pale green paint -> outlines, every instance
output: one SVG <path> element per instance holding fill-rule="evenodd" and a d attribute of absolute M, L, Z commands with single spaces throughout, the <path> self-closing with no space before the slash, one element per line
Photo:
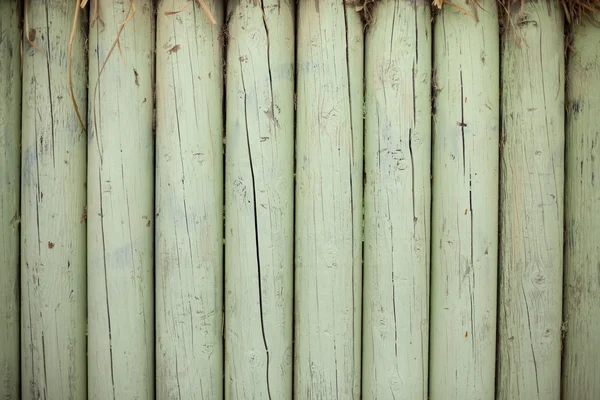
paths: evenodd
<path fill-rule="evenodd" d="M 222 44 L 220 38 L 224 10 L 220 2 L 210 2 L 210 8 L 218 24 L 212 25 L 199 8 L 193 8 L 176 15 L 166 16 L 165 12 L 182 9 L 186 2 L 181 0 L 160 2 L 157 14 L 157 68 L 156 233 L 156 368 L 157 399 L 188 398 L 221 398 L 223 392 L 222 293 L 223 277 L 222 260 L 223 210 L 223 132 L 222 109 L 223 91 Z"/>
<path fill-rule="evenodd" d="M 154 17 L 152 0 L 135 0 L 136 15 L 125 25 L 120 40 L 123 60 L 116 46 L 103 72 L 96 93 L 95 89 L 99 71 L 115 38 L 120 25 L 127 16 L 129 2 L 118 3 L 111 0 L 99 0 L 99 16 L 102 21 L 90 28 L 89 81 L 88 202 L 88 347 L 89 399 L 152 399 L 154 395 L 154 290 L 153 282 L 154 162 L 152 122 L 153 104 Z"/>
<path fill-rule="evenodd" d="M 564 138 L 564 57 L 563 16 L 557 2 L 527 2 L 521 18 L 517 5 L 512 11 L 511 28 L 505 35 L 502 56 L 502 113 L 500 211 L 500 302 L 498 323 L 499 341 L 497 392 L 497 399 L 560 399 L 563 246 Z"/>
<path fill-rule="evenodd" d="M 498 236 L 499 123 L 500 115 L 499 79 L 500 57 L 498 19 L 495 0 L 484 0 L 477 9 L 478 21 L 453 7 L 445 6 L 436 19 L 434 32 L 435 112 L 433 127 L 433 150 L 431 304 L 430 363 L 430 399 L 495 399 L 496 327 Z M 458 1 L 458 6 L 475 13 L 467 1 Z"/>
<path fill-rule="evenodd" d="M 565 309 L 566 335 L 563 359 L 563 398 L 567 400 L 590 399 L 600 398 L 600 306 L 600 238 L 600 134 L 598 127 L 598 112 L 600 108 L 600 53 L 600 29 L 597 24 L 584 20 L 573 25 L 571 46 L 573 51 L 569 53 L 569 67 L 567 73 L 567 120 L 565 213 L 566 232 L 565 255 Z"/>
<path fill-rule="evenodd" d="M 423 3 L 418 5 L 402 0 L 385 0 L 372 11 L 374 19 L 368 29 L 366 42 L 365 197 L 364 287 L 363 362 L 363 399 L 403 398 L 426 399 L 428 382 L 430 204 L 431 104 L 431 27 L 429 6 Z"/>
<path fill-rule="evenodd" d="M 21 78 L 20 35 L 19 22 L 21 18 L 20 0 L 2 0 L 0 4 L 0 69 L 2 76 L 0 80 L 0 284 L 0 346 L 0 375 L 2 379 L 0 386 L 0 399 L 18 399 L 20 394 L 19 381 L 20 351 L 19 342 L 20 325 L 19 302 L 19 234 L 20 190 Z"/>
<path fill-rule="evenodd" d="M 306 1 L 299 2 L 297 40 L 296 218 L 295 291 L 295 373 L 294 397 L 298 399 L 325 398 L 358 398 L 360 393 L 361 289 L 363 146 L 363 28 L 359 15 L 352 6 L 344 6 L 344 1 Z"/>
<path fill-rule="evenodd" d="M 210 9 L 219 24 L 213 25 L 197 6 L 175 15 L 166 16 L 165 12 L 178 10 L 185 6 L 186 0 L 165 0 L 159 4 L 157 13 L 156 84 L 157 141 L 156 159 L 156 395 L 158 400 L 166 399 L 222 398 L 223 345 L 222 341 L 223 229 L 223 131 L 222 108 L 223 92 L 222 43 L 219 37 L 224 16 L 224 8 L 218 0 L 210 2 Z"/>
<path fill-rule="evenodd" d="M 294 8 L 291 1 L 271 0 L 265 1 L 241 0 L 229 2 L 226 107 L 226 227 L 225 265 L 226 269 L 225 367 L 225 394 L 227 399 L 292 399 L 293 253 L 294 165 Z"/>
<path fill-rule="evenodd" d="M 23 47 L 22 146 L 21 211 L 21 379 L 23 399 L 84 399 L 86 395 L 86 230 L 85 215 L 86 193 L 86 133 L 75 113 L 69 89 L 67 48 L 75 10 L 71 3 L 60 0 L 33 0 L 29 7 L 29 28 L 36 31 L 35 42 L 44 52 L 35 49 L 24 38 Z M 73 45 L 73 88 L 82 116 L 86 117 L 86 66 L 84 29 L 81 21 Z"/>

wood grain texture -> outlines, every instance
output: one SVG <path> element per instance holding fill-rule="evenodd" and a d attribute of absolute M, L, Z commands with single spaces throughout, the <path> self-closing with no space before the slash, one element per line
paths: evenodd
<path fill-rule="evenodd" d="M 292 399 L 293 258 L 294 188 L 294 9 L 291 1 L 271 0 L 265 1 L 241 0 L 229 2 L 226 107 L 226 227 L 225 264 L 226 268 L 225 369 L 225 397 L 229 399 Z"/>
<path fill-rule="evenodd" d="M 598 111 L 600 107 L 600 71 L 599 67 L 600 27 L 587 21 L 573 25 L 573 38 L 567 74 L 567 106 L 565 218 L 566 228 L 565 257 L 565 313 L 566 333 L 563 358 L 563 399 L 568 400 L 600 398 L 600 381 L 597 376 L 600 369 L 600 262 L 600 242 L 597 235 L 600 230 L 600 130 L 598 126 Z"/>
<path fill-rule="evenodd" d="M 301 399 L 358 398 L 360 393 L 361 295 L 363 144 L 363 27 L 358 13 L 343 1 L 300 1 L 298 10 L 297 51 L 296 209 L 295 334 L 295 376 L 294 397 Z"/>
<path fill-rule="evenodd" d="M 223 116 L 223 47 L 220 37 L 224 16 L 224 8 L 220 1 L 210 1 L 209 6 L 218 24 L 212 25 L 199 7 L 193 6 L 176 15 L 165 15 L 166 12 L 179 10 L 187 4 L 185 0 L 166 0 L 159 3 L 157 14 L 156 83 L 157 87 L 156 214 L 156 376 L 157 399 L 223 398 L 223 346 L 222 334 L 223 312 L 222 295 L 223 285 Z"/>
<path fill-rule="evenodd" d="M 427 399 L 428 375 L 430 227 L 431 81 L 431 53 L 432 37 L 429 6 L 424 3 L 418 4 L 402 0 L 386 0 L 377 5 L 373 12 L 373 21 L 368 30 L 366 40 L 365 188 L 364 297 L 362 396 L 366 399 L 402 398 Z"/>
<path fill-rule="evenodd" d="M 99 0 L 99 21 L 90 28 L 89 83 L 88 196 L 88 339 L 89 399 L 152 399 L 154 395 L 154 312 L 153 256 L 154 194 L 154 160 L 152 118 L 153 109 L 154 17 L 152 0 L 135 0 L 135 15 L 124 26 L 120 39 L 123 59 L 116 47 L 102 72 L 96 91 L 99 73 L 118 32 L 120 25 L 131 13 L 130 2 L 117 3 L 111 0 Z"/>
<path fill-rule="evenodd" d="M 495 393 L 498 225 L 499 134 L 500 124 L 499 70 L 500 66 L 499 27 L 495 1 L 485 0 L 477 9 L 478 22 L 456 8 L 444 6 L 435 23 L 434 54 L 436 76 L 435 87 L 435 113 L 433 127 L 432 248 L 431 282 L 430 399 L 494 399 Z M 475 13 L 467 1 L 458 1 L 458 6 Z"/>
<path fill-rule="evenodd" d="M 557 3 L 530 2 L 525 4 L 521 18 L 518 7 L 513 10 L 510 30 L 504 35 L 502 57 L 502 114 L 500 194 L 500 227 L 499 276 L 500 280 L 498 336 L 497 399 L 558 399 L 560 394 L 563 250 L 564 145 L 564 57 L 563 16 Z"/>
<path fill-rule="evenodd" d="M 31 37 L 44 52 L 35 49 L 23 38 L 23 102 L 22 106 L 21 249 L 21 349 L 22 399 L 37 399 L 43 398 L 82 399 L 86 396 L 86 228 L 85 220 L 86 186 L 86 134 L 79 122 L 72 103 L 69 90 L 67 48 L 75 10 L 74 5 L 58 0 L 35 0 L 30 3 L 28 17 Z M 85 118 L 87 97 L 85 68 L 86 62 L 83 24 L 80 23 L 73 45 L 73 91 Z"/>
<path fill-rule="evenodd" d="M 20 47 L 21 33 L 20 28 L 21 12 L 20 1 L 14 0 L 0 1 L 0 70 L 2 74 L 0 81 L 0 287 L 0 359 L 0 399 L 18 399 L 20 392 L 19 381 L 20 359 L 19 250 L 20 181 L 21 111 L 21 62 Z"/>

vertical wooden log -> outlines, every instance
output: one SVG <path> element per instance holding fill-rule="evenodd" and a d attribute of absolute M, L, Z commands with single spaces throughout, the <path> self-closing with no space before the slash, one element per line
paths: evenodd
<path fill-rule="evenodd" d="M 159 3 L 157 15 L 157 84 L 156 229 L 156 345 L 156 371 L 157 399 L 192 398 L 221 399 L 223 391 L 223 355 L 222 334 L 223 312 L 222 298 L 223 276 L 223 112 L 223 47 L 219 38 L 224 16 L 223 3 L 215 0 L 208 3 L 217 24 L 213 25 L 196 5 L 176 15 L 164 15 L 170 11 L 176 11 L 185 6 L 186 0 L 165 0 Z"/>
<path fill-rule="evenodd" d="M 229 2 L 226 125 L 227 141 L 226 148 L 226 268 L 225 397 L 229 399 L 292 399 L 293 250 L 294 166 L 294 2 L 239 0 Z"/>
<path fill-rule="evenodd" d="M 152 0 L 135 0 L 135 15 L 132 2 L 117 3 L 110 0 L 98 0 L 99 18 L 90 29 L 89 96 L 90 112 L 88 150 L 88 311 L 89 339 L 88 343 L 89 399 L 152 399 L 154 395 L 154 295 L 153 278 L 154 164 L 152 123 L 153 103 L 154 19 Z M 117 45 L 103 68 L 106 59 L 124 20 L 126 20 L 119 39 L 122 58 Z"/>
<path fill-rule="evenodd" d="M 295 398 L 358 398 L 360 393 L 361 296 L 363 145 L 363 27 L 358 13 L 343 1 L 306 1 L 299 2 L 297 60 L 296 228 L 295 323 Z"/>
<path fill-rule="evenodd" d="M 23 38 L 23 81 L 22 132 L 21 277 L 21 317 L 22 399 L 86 398 L 86 232 L 85 215 L 86 193 L 86 133 L 77 116 L 71 98 L 68 71 L 68 43 L 75 13 L 75 3 L 58 0 L 35 0 L 30 2 L 28 17 L 30 37 L 43 52 L 32 46 Z M 72 90 L 80 108 L 81 116 L 85 119 L 87 97 L 85 43 L 80 17 L 72 49 Z"/>
<path fill-rule="evenodd" d="M 365 199 L 363 366 L 363 399 L 386 398 L 390 396 L 427 399 L 428 373 L 429 302 L 430 164 L 431 144 L 431 36 L 430 9 L 426 3 L 401 0 L 385 0 L 372 10 L 373 22 L 369 27 L 366 40 Z"/>
<path fill-rule="evenodd" d="M 598 119 L 600 83 L 600 53 L 600 28 L 592 22 L 583 20 L 573 25 L 573 39 L 567 75 L 567 120 L 565 214 L 566 231 L 565 254 L 565 303 L 566 334 L 563 364 L 563 398 L 568 400 L 600 398 L 600 382 L 597 375 L 600 368 L 600 310 L 598 306 L 600 298 L 600 248 L 598 234 L 600 227 L 600 131 L 598 127 Z"/>
<path fill-rule="evenodd" d="M 526 2 L 521 16 L 520 2 L 514 3 L 511 13 L 510 28 L 504 34 L 502 58 L 502 114 L 500 194 L 500 237 L 499 349 L 497 399 L 558 399 L 560 394 L 563 246 L 564 132 L 564 57 L 563 16 L 557 2 Z"/>
<path fill-rule="evenodd" d="M 20 342 L 19 285 L 19 239 L 20 183 L 21 109 L 21 80 L 20 31 L 21 9 L 19 0 L 9 1 L 0 1 L 0 70 L 2 74 L 0 81 L 0 275 L 0 356 L 0 375 L 2 379 L 0 386 L 0 399 L 19 399 Z"/>
<path fill-rule="evenodd" d="M 430 399 L 494 399 L 495 392 L 498 226 L 499 132 L 499 71 L 500 67 L 499 26 L 495 0 L 486 0 L 474 10 L 466 0 L 455 3 L 474 15 L 470 16 L 455 8 L 444 6 L 436 21 L 434 30 L 435 106 L 433 147 L 431 306 Z"/>

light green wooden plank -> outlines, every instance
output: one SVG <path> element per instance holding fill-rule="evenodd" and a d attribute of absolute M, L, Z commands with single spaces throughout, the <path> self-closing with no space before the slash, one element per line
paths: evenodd
<path fill-rule="evenodd" d="M 229 399 L 292 399 L 293 250 L 294 162 L 294 8 L 290 1 L 271 0 L 265 1 L 239 0 L 229 2 L 226 107 L 226 247 L 225 262 L 226 268 L 225 397 Z"/>
<path fill-rule="evenodd" d="M 135 0 L 135 16 L 125 25 L 120 38 L 123 60 L 116 47 L 104 69 L 96 92 L 99 71 L 116 37 L 120 24 L 127 18 L 131 2 L 116 3 L 110 0 L 99 0 L 99 22 L 90 28 L 89 55 L 89 123 L 90 137 L 88 142 L 88 347 L 89 399 L 152 399 L 154 394 L 154 288 L 153 284 L 154 162 L 152 122 L 153 104 L 154 16 L 152 0 Z"/>
<path fill-rule="evenodd" d="M 86 193 L 86 134 L 77 117 L 70 95 L 68 72 L 68 44 L 75 11 L 74 4 L 59 0 L 35 0 L 30 3 L 28 16 L 30 29 L 35 31 L 35 42 L 44 52 L 37 50 L 23 39 L 23 94 L 22 117 L 21 280 L 21 315 L 22 399 L 86 398 L 86 232 L 85 215 Z M 82 116 L 86 116 L 86 65 L 84 27 L 81 21 L 73 45 L 73 88 Z"/>
<path fill-rule="evenodd" d="M 363 111 L 363 27 L 358 14 L 352 6 L 345 6 L 342 0 L 327 2 L 306 0 L 299 2 L 297 37 L 296 221 L 295 328 L 295 399 L 322 398 L 358 398 L 360 393 L 361 294 L 361 279 Z"/>
<path fill-rule="evenodd" d="M 558 399 L 560 394 L 562 295 L 564 159 L 564 56 L 563 17 L 558 3 L 529 2 L 524 5 L 523 16 L 519 16 L 519 4 L 512 9 L 511 29 L 505 33 L 502 57 L 502 116 L 500 194 L 500 249 L 499 253 L 500 285 L 498 329 L 499 348 L 497 399 Z"/>
<path fill-rule="evenodd" d="M 431 304 L 430 367 L 430 399 L 494 399 L 495 385 L 498 231 L 499 127 L 499 70 L 500 66 L 499 27 L 495 0 L 484 0 L 477 9 L 477 20 L 452 7 L 444 6 L 435 23 L 434 52 L 436 78 L 433 150 Z M 468 1 L 458 1 L 457 4 L 475 15 Z"/>
<path fill-rule="evenodd" d="M 224 8 L 219 0 L 207 3 L 219 24 L 212 25 L 199 8 L 194 6 L 176 15 L 166 16 L 165 12 L 178 10 L 186 5 L 186 0 L 167 0 L 160 3 L 157 12 L 157 83 L 156 217 L 156 377 L 157 399 L 222 398 L 223 348 L 222 342 L 223 230 L 223 132 L 222 109 L 223 91 L 222 44 L 219 37 L 224 17 Z"/>
<path fill-rule="evenodd" d="M 363 365 L 363 399 L 397 398 L 426 399 L 428 381 L 430 201 L 431 107 L 431 27 L 429 6 L 423 3 L 418 5 L 404 0 L 385 0 L 373 9 L 373 20 L 368 29 L 366 41 L 365 202 Z"/>
<path fill-rule="evenodd" d="M 563 398 L 567 400 L 600 398 L 600 382 L 598 372 L 600 368 L 600 236 L 600 132 L 598 128 L 598 112 L 600 108 L 600 65 L 600 27 L 586 20 L 573 24 L 573 37 L 567 74 L 567 97 L 568 101 L 567 120 L 565 213 L 566 232 L 565 255 L 565 303 L 566 335 L 563 359 Z"/>
<path fill-rule="evenodd" d="M 16 0 L 0 1 L 0 70 L 2 74 L 0 81 L 0 286 L 0 357 L 0 375 L 2 379 L 0 386 L 0 399 L 19 399 L 20 340 L 19 287 L 19 239 L 20 187 L 21 103 L 21 78 L 20 31 L 19 24 L 22 15 L 20 7 L 21 2 Z"/>

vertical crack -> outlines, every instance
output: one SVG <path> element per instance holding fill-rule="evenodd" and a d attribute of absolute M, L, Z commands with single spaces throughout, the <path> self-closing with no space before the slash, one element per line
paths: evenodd
<path fill-rule="evenodd" d="M 271 104 L 271 108 L 270 112 L 274 123 L 276 121 L 274 104 L 273 87 L 272 76 L 270 54 L 270 39 L 268 26 L 265 12 L 264 7 L 264 2 L 265 1 L 261 0 L 261 9 L 263 21 L 267 42 L 267 60 L 269 80 L 270 90 Z"/>
<path fill-rule="evenodd" d="M 352 243 L 351 247 L 352 267 L 352 274 L 351 278 L 352 286 L 352 304 L 355 305 L 355 269 L 354 265 L 355 255 L 355 231 L 354 208 L 354 198 L 352 176 L 352 169 L 354 162 L 354 131 L 352 113 L 352 99 L 351 90 L 350 71 L 348 25 L 348 18 L 345 2 L 342 6 L 344 18 L 345 38 L 346 67 L 348 96 L 349 114 L 350 122 L 351 148 L 349 160 L 350 201 L 351 211 L 351 221 Z M 352 311 L 352 343 L 355 343 L 355 321 L 356 313 Z M 352 357 L 352 370 L 355 371 L 355 364 L 358 360 Z"/>
<path fill-rule="evenodd" d="M 414 161 L 412 145 L 412 128 L 409 128 L 409 150 L 411 161 L 411 188 L 412 202 L 413 224 L 415 228 L 415 226 L 417 221 L 415 209 L 415 178 Z"/>
<path fill-rule="evenodd" d="M 54 121 L 55 121 L 53 113 L 53 101 L 51 79 L 51 67 L 50 63 L 51 57 L 50 34 L 49 25 L 50 21 L 48 13 L 48 4 L 46 0 L 45 8 L 46 18 L 47 50 L 47 54 L 46 58 L 47 64 L 48 89 L 49 93 L 49 108 L 51 119 L 50 125 L 52 141 L 52 151 L 53 167 L 56 168 L 55 159 L 55 155 L 54 148 L 55 144 Z"/>
<path fill-rule="evenodd" d="M 412 128 L 409 128 L 409 139 L 408 143 L 411 163 L 411 182 L 412 202 L 413 224 L 413 228 L 415 231 L 417 221 L 415 209 L 415 173 L 414 158 L 412 146 Z M 412 93 L 413 97 L 412 101 L 413 105 L 413 122 L 412 124 L 414 128 L 416 124 L 416 96 L 415 70 L 415 66 L 413 63 L 412 72 Z"/>
<path fill-rule="evenodd" d="M 255 176 L 248 129 L 247 106 L 247 94 L 243 74 L 242 60 L 240 60 L 240 72 L 243 92 L 244 94 L 244 112 L 246 136 L 247 148 L 249 159 L 249 164 L 252 181 L 253 206 L 256 255 L 257 259 L 258 279 L 259 304 L 260 314 L 260 319 L 262 334 L 266 355 L 266 381 L 268 398 L 272 399 L 271 395 L 269 375 L 269 369 L 270 359 L 268 346 L 266 338 L 263 309 L 262 288 L 262 281 L 259 237 L 258 227 L 257 204 L 257 200 L 255 178 Z"/>
<path fill-rule="evenodd" d="M 109 299 L 107 270 L 106 259 L 106 252 L 105 231 L 104 226 L 103 203 L 103 199 L 102 180 L 100 170 L 99 172 L 99 181 L 100 197 L 99 195 L 100 203 L 100 211 L 101 233 L 102 237 L 103 259 L 105 286 L 106 300 L 107 316 L 109 340 L 110 368 L 111 366 L 111 379 L 113 396 L 113 400 L 115 400 L 116 396 L 114 374 L 113 347 L 112 344 L 112 335 L 110 311 L 110 304 Z"/>
<path fill-rule="evenodd" d="M 29 284 L 28 287 L 28 298 L 29 320 L 29 328 L 31 352 L 31 360 L 32 360 L 31 364 L 32 368 L 32 382 L 36 382 L 35 376 L 34 349 L 33 330 L 31 306 L 31 292 Z M 32 397 L 36 398 L 39 396 L 35 393 L 35 389 L 37 385 L 31 385 Z M 28 263 L 26 263 L 26 266 L 29 267 Z"/>
<path fill-rule="evenodd" d="M 474 309 L 474 301 L 472 289 L 476 288 L 475 287 L 475 279 L 474 256 L 474 247 L 473 249 L 474 234 L 473 230 L 474 226 L 473 206 L 472 197 L 472 174 L 470 171 L 469 180 L 469 202 L 470 224 L 470 270 L 472 277 L 472 281 L 469 285 L 470 297 L 471 325 L 471 340 L 474 353 L 475 351 L 475 332 Z"/>
<path fill-rule="evenodd" d="M 394 268 L 395 270 L 394 261 L 394 238 L 393 223 L 390 226 L 391 252 L 391 273 L 392 295 L 392 301 L 394 321 L 394 349 L 396 360 L 398 360 L 398 326 L 397 321 L 396 298 L 396 292 L 395 279 Z M 388 217 L 392 218 L 391 217 L 391 211 L 389 201 L 389 196 L 387 196 L 387 205 Z"/>
<path fill-rule="evenodd" d="M 461 108 L 461 120 L 459 124 L 461 129 L 462 143 L 462 148 L 463 170 L 463 177 L 466 173 L 466 166 L 465 143 L 465 136 L 464 127 L 466 126 L 464 118 L 464 90 L 463 85 L 462 66 L 460 72 L 460 84 L 461 96 L 460 100 Z"/>
<path fill-rule="evenodd" d="M 414 17 L 415 27 L 415 56 L 416 62 L 418 65 L 419 51 L 419 38 L 418 31 L 419 33 L 418 19 L 417 4 L 417 0 L 413 0 Z"/>
<path fill-rule="evenodd" d="M 175 352 L 175 375 L 177 384 L 178 394 L 178 399 L 180 400 L 182 399 L 181 395 L 181 391 L 179 378 L 178 365 L 178 359 L 177 352 Z M 201 395 L 203 395 L 203 393 L 201 390 Z"/>
<path fill-rule="evenodd" d="M 533 347 L 533 341 L 531 329 L 531 322 L 529 308 L 526 295 L 523 287 L 521 284 L 522 292 L 526 308 L 528 326 L 530 343 L 531 350 L 535 373 L 536 383 L 537 397 L 539 398 L 540 391 L 539 390 L 539 382 L 536 357 L 535 351 Z"/>
<path fill-rule="evenodd" d="M 44 395 L 44 399 L 47 399 L 48 390 L 47 373 L 47 366 L 45 348 L 45 340 L 44 333 L 43 330 L 41 334 L 42 346 L 42 358 L 43 362 L 44 378 L 44 390 L 43 388 Z"/>

